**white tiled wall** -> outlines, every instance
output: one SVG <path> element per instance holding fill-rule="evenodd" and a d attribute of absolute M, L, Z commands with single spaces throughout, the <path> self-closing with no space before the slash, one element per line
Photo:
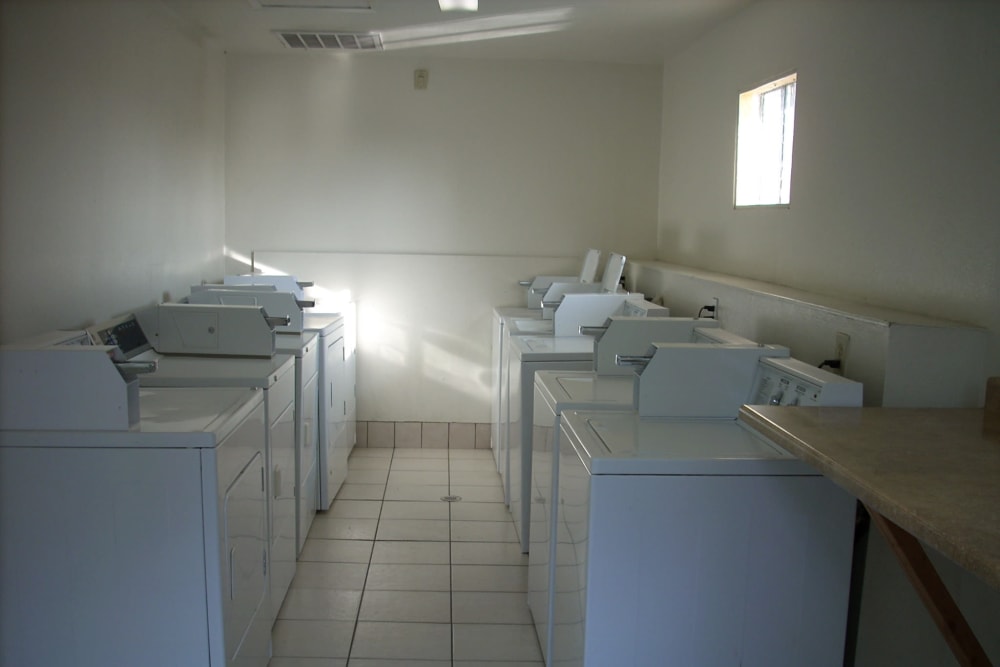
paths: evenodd
<path fill-rule="evenodd" d="M 356 447 L 389 448 L 419 448 L 490 449 L 491 428 L 489 423 L 445 422 L 416 422 L 358 421 L 357 427 Z"/>

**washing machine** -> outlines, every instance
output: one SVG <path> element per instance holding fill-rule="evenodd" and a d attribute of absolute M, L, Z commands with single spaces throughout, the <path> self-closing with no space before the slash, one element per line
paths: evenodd
<path fill-rule="evenodd" d="M 561 414 L 567 410 L 611 411 L 630 412 L 636 408 L 635 387 L 637 379 L 632 366 L 613 365 L 601 371 L 540 371 L 535 376 L 532 440 L 532 484 L 530 506 L 528 603 L 544 657 L 550 653 L 549 611 L 552 607 L 555 538 L 552 534 L 555 506 L 558 501 L 558 456 Z M 595 334 L 595 366 L 609 358 L 613 361 L 620 353 L 628 354 L 639 348 L 649 348 L 649 336 L 655 335 L 658 340 L 670 340 L 719 345 L 758 346 L 754 342 L 720 328 L 716 321 L 676 318 L 668 320 L 646 321 L 623 318 L 612 318 Z M 781 346 L 767 346 L 774 357 L 789 357 L 789 350 Z"/>
<path fill-rule="evenodd" d="M 536 370 L 592 370 L 594 366 L 596 344 L 591 336 L 578 335 L 573 337 L 551 337 L 507 336 L 506 371 L 502 379 L 501 398 L 506 397 L 506 408 L 502 404 L 499 454 L 501 478 L 506 502 L 510 506 L 523 551 L 527 553 L 529 547 L 531 470 L 531 438 L 533 426 L 534 384 L 533 375 Z M 690 340 L 696 327 L 718 327 L 717 321 L 692 318 L 644 317 L 630 317 L 615 322 L 614 331 L 629 329 L 629 336 L 607 335 L 609 340 L 614 340 L 622 354 L 634 354 L 646 351 L 649 340 Z"/>
<path fill-rule="evenodd" d="M 507 414 L 506 402 L 509 382 L 505 352 L 508 337 L 525 335 L 539 336 L 562 335 L 581 335 L 581 327 L 601 324 L 615 314 L 631 318 L 669 316 L 669 309 L 643 300 L 641 295 L 615 294 L 580 294 L 567 296 L 556 311 L 556 320 L 542 320 L 540 311 L 514 307 L 498 307 L 493 310 L 492 364 L 491 368 L 492 390 L 492 429 L 491 446 L 498 469 L 501 470 L 501 452 L 506 450 L 506 433 L 503 416 Z"/>
<path fill-rule="evenodd" d="M 343 312 L 327 314 L 307 313 L 304 318 L 304 330 L 314 332 L 319 336 L 319 401 L 317 461 L 317 509 L 327 511 L 346 477 L 348 459 L 355 443 L 356 433 L 355 354 L 356 347 L 354 305 L 350 303 Z"/>
<path fill-rule="evenodd" d="M 119 372 L 114 362 L 125 359 L 115 347 L 76 346 L 34 350 L 2 350 L 0 362 L 4 370 L 0 392 L 0 571 L 0 664 L 21 667 L 139 665 L 154 667 L 197 666 L 266 667 L 270 651 L 265 422 L 263 392 L 247 388 L 149 389 Z"/>
<path fill-rule="evenodd" d="M 600 251 L 596 249 L 588 249 L 583 258 L 579 275 L 575 276 L 566 276 L 548 275 L 536 276 L 531 280 L 523 280 L 518 283 L 526 289 L 525 306 L 532 309 L 541 309 L 541 300 L 550 285 L 555 282 L 577 283 L 593 283 L 600 260 Z"/>
<path fill-rule="evenodd" d="M 127 358 L 136 361 L 157 361 L 157 370 L 139 378 L 143 387 L 237 387 L 259 390 L 264 398 L 264 415 L 267 426 L 265 443 L 268 498 L 268 522 L 270 542 L 269 568 L 271 619 L 275 619 L 295 573 L 297 556 L 296 541 L 295 391 L 296 383 L 294 354 L 279 354 L 258 357 L 162 354 L 153 349 L 148 341 L 154 336 L 163 342 L 164 332 L 174 332 L 179 343 L 169 349 L 184 351 L 202 329 L 201 320 L 187 316 L 186 308 L 215 313 L 212 321 L 220 340 L 235 340 L 242 351 L 248 343 L 239 337 L 240 326 L 229 326 L 227 319 L 230 314 L 253 308 L 248 306 L 204 306 L 169 304 L 180 308 L 164 308 L 161 303 L 157 330 L 144 328 L 133 313 L 93 327 L 90 332 L 94 342 L 118 344 Z M 212 345 L 213 353 L 226 354 L 226 344 Z M 275 336 L 272 329 L 269 349 L 273 351 Z"/>
<path fill-rule="evenodd" d="M 751 348 L 702 346 L 696 353 L 684 345 L 659 346 L 639 378 L 639 412 L 565 411 L 560 422 L 558 501 L 556 506 L 551 650 L 548 665 L 650 665 L 841 666 L 843 658 L 854 527 L 854 499 L 809 466 L 739 424 L 735 418 L 742 403 L 818 405 L 861 405 L 861 385 L 792 359 L 755 357 Z M 670 370 L 643 393 L 643 376 L 654 364 Z"/>
<path fill-rule="evenodd" d="M 532 424 L 534 374 L 542 370 L 586 370 L 592 368 L 594 347 L 592 339 L 584 336 L 566 337 L 547 337 L 513 336 L 507 340 L 507 389 L 506 440 L 501 439 L 501 475 L 505 498 L 510 508 L 522 551 L 526 554 L 529 546 L 531 458 L 530 446 Z"/>

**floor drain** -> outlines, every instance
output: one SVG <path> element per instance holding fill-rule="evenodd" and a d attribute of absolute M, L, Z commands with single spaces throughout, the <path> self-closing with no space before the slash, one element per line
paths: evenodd
<path fill-rule="evenodd" d="M 442 502 L 443 501 L 450 502 L 454 502 L 461 501 L 461 496 L 453 495 L 448 495 L 450 496 L 445 496 L 441 497 Z"/>

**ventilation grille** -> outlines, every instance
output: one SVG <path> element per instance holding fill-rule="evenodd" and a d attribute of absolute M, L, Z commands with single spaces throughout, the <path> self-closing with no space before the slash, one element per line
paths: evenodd
<path fill-rule="evenodd" d="M 282 42 L 289 48 L 301 50 L 331 50 L 354 51 L 380 51 L 384 48 L 380 33 L 325 32 L 321 33 L 313 32 L 281 31 L 276 33 Z"/>

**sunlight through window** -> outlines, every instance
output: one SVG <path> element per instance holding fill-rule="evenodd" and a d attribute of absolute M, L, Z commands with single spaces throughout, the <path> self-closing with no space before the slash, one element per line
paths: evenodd
<path fill-rule="evenodd" d="M 778 205 L 789 205 L 790 193 L 796 81 L 796 73 L 740 94 L 737 142 L 735 201 L 736 207 Z"/>

